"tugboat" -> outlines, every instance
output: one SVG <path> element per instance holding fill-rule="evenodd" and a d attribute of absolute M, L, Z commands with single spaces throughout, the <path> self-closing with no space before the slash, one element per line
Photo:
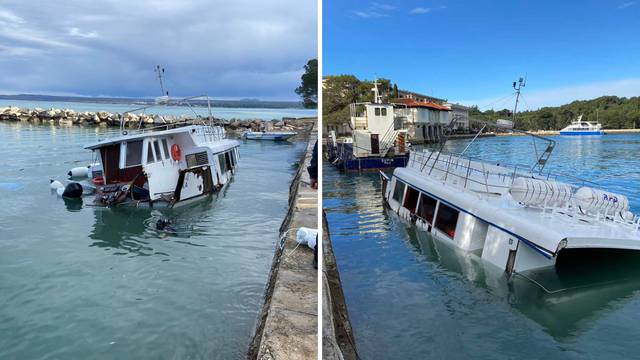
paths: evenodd
<path fill-rule="evenodd" d="M 395 169 L 391 177 L 381 172 L 383 197 L 387 205 L 402 218 L 429 233 L 437 240 L 479 257 L 510 275 L 555 266 L 559 259 L 583 259 L 588 256 L 617 256 L 621 253 L 640 250 L 640 216 L 630 212 L 628 197 L 592 187 L 592 182 L 575 178 L 568 174 L 554 174 L 543 171 L 555 146 L 556 141 L 523 131 L 501 128 L 503 130 L 531 136 L 539 143 L 546 143 L 541 152 L 536 148 L 537 162 L 531 166 L 497 164 L 465 156 L 468 145 L 461 154 L 445 153 L 442 146 L 439 150 L 412 151 L 406 167 Z M 497 126 L 486 122 L 484 126 Z"/>
<path fill-rule="evenodd" d="M 374 94 L 374 102 L 354 103 L 350 105 L 350 124 L 352 131 L 352 137 L 338 140 L 334 132 L 330 133 L 327 152 L 329 160 L 340 169 L 346 171 L 356 171 L 398 167 L 407 165 L 409 150 L 407 139 L 407 131 L 404 127 L 406 117 L 401 114 L 396 114 L 394 104 L 384 103 L 378 89 L 378 83 L 376 79 L 373 90 Z"/>
<path fill-rule="evenodd" d="M 600 123 L 594 123 L 586 121 L 582 121 L 583 114 L 578 117 L 578 118 L 569 125 L 560 131 L 560 135 L 569 135 L 573 136 L 580 135 L 603 135 L 605 134 Z"/>
<path fill-rule="evenodd" d="M 128 114 L 155 106 L 151 105 L 126 112 L 122 115 L 120 125 L 120 136 L 109 138 L 86 146 L 85 148 L 93 151 L 97 163 L 89 167 L 88 171 L 96 187 L 94 204 L 100 206 L 128 205 L 158 207 L 171 207 L 193 201 L 219 191 L 231 181 L 239 159 L 239 141 L 226 138 L 224 127 L 214 125 L 209 98 L 205 95 L 182 99 L 177 102 L 189 105 L 189 101 L 195 99 L 207 99 L 209 115 L 207 120 L 198 115 L 196 123 L 178 122 L 157 124 L 149 128 L 144 126 L 141 120 L 136 130 L 125 130 L 125 122 Z M 156 104 L 164 105 L 169 102 L 168 93 L 164 92 L 160 68 L 158 68 L 163 95 L 156 99 Z"/>

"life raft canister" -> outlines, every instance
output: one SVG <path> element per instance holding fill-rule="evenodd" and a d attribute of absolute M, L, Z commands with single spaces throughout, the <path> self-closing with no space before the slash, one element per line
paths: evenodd
<path fill-rule="evenodd" d="M 178 161 L 180 160 L 181 156 L 181 149 L 178 144 L 173 144 L 171 148 L 171 155 L 173 160 Z"/>

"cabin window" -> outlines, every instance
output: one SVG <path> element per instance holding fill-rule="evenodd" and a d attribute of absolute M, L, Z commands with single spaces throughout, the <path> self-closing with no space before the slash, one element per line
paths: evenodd
<path fill-rule="evenodd" d="M 455 236 L 455 232 L 458 218 L 459 214 L 459 211 L 447 205 L 440 203 L 440 204 L 436 218 L 435 227 L 446 234 L 453 239 Z"/>
<path fill-rule="evenodd" d="M 143 140 L 135 141 L 127 142 L 126 144 L 125 167 L 130 167 L 137 166 L 141 165 L 142 159 Z"/>
<path fill-rule="evenodd" d="M 415 189 L 409 186 L 407 189 L 404 201 L 403 206 L 411 212 L 409 213 L 415 213 L 418 201 L 418 198 L 420 193 Z"/>
<path fill-rule="evenodd" d="M 220 153 L 219 155 L 218 153 L 218 160 L 220 167 L 221 173 L 223 174 L 228 170 L 226 164 L 225 157 L 224 153 Z"/>
<path fill-rule="evenodd" d="M 423 193 L 421 195 L 420 201 L 417 212 L 418 216 L 426 221 L 430 224 L 432 224 L 437 202 L 434 198 Z"/>
<path fill-rule="evenodd" d="M 169 149 L 167 141 L 167 139 L 165 138 L 162 139 L 162 144 L 164 152 L 164 157 L 165 159 L 169 159 L 170 153 L 169 154 Z"/>
<path fill-rule="evenodd" d="M 376 107 L 374 111 L 376 116 L 380 116 L 380 108 Z"/>
<path fill-rule="evenodd" d="M 396 184 L 394 190 L 393 199 L 398 202 L 401 202 L 402 200 L 405 188 L 405 184 L 399 181 L 396 181 Z"/>
<path fill-rule="evenodd" d="M 147 155 L 147 164 L 153 163 L 155 161 L 154 159 L 152 147 L 152 143 L 150 140 L 148 144 Z"/>
<path fill-rule="evenodd" d="M 165 155 L 164 158 L 161 152 L 159 142 L 156 140 L 154 140 L 153 143 L 156 157 L 158 161 L 163 159 L 167 157 Z"/>
<path fill-rule="evenodd" d="M 231 169 L 233 166 L 231 161 L 231 157 L 229 152 L 224 152 L 226 164 L 227 169 Z"/>
<path fill-rule="evenodd" d="M 387 109 L 385 108 L 381 108 L 381 114 L 382 116 L 386 116 L 387 114 Z"/>

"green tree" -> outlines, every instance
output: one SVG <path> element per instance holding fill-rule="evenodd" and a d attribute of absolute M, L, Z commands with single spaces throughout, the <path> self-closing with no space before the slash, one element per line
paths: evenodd
<path fill-rule="evenodd" d="M 301 85 L 297 88 L 296 88 L 295 92 L 302 97 L 305 108 L 317 108 L 318 87 L 317 86 L 318 80 L 317 59 L 310 59 L 304 67 L 305 71 L 301 78 Z"/>

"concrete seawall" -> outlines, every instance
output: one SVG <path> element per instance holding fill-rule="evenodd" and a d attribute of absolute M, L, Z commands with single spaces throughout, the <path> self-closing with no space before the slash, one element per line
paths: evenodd
<path fill-rule="evenodd" d="M 358 360 L 359 358 L 343 292 L 337 264 L 333 251 L 328 223 L 323 212 L 323 276 L 322 280 L 323 292 L 323 309 L 322 313 L 323 317 L 323 360 Z"/>
<path fill-rule="evenodd" d="M 318 353 L 318 333 L 317 270 L 313 267 L 314 251 L 305 245 L 297 246 L 296 233 L 300 227 L 317 228 L 317 211 L 318 197 L 317 190 L 310 187 L 310 180 L 307 169 L 309 165 L 317 136 L 317 123 L 310 134 L 306 151 L 301 160 L 299 168 L 290 188 L 289 210 L 280 228 L 282 242 L 276 248 L 265 295 L 265 300 L 254 335 L 248 350 L 248 359 L 271 360 L 296 360 L 317 359 Z"/>

